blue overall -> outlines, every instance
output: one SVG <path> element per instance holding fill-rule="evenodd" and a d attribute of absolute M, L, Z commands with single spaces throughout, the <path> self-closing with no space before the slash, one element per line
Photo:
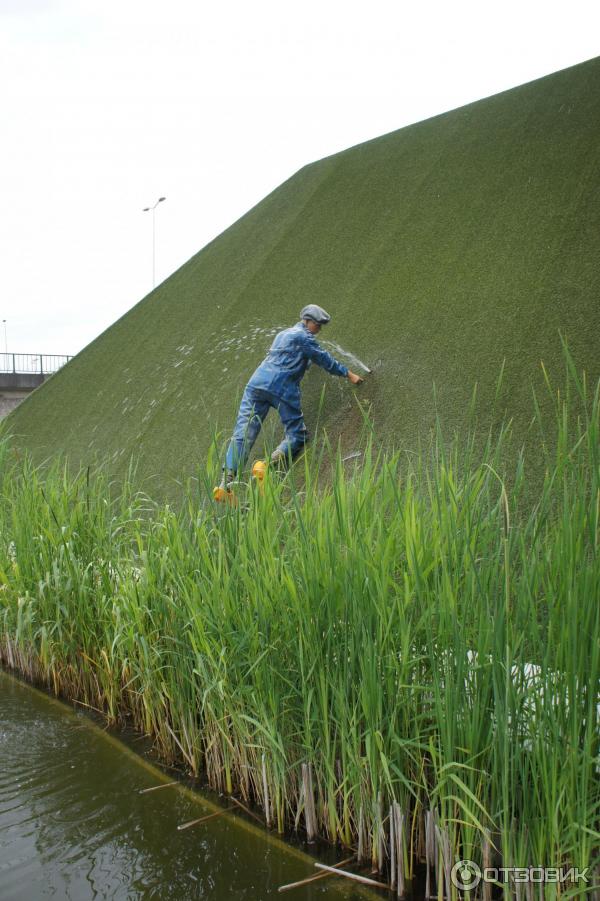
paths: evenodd
<path fill-rule="evenodd" d="M 277 334 L 266 357 L 252 375 L 244 391 L 233 435 L 227 450 L 225 464 L 227 469 L 235 473 L 243 466 L 260 431 L 263 422 L 271 407 L 277 410 L 284 426 L 285 436 L 276 451 L 293 458 L 304 446 L 308 439 L 308 434 L 301 408 L 300 381 L 312 361 L 330 373 L 344 377 L 348 375 L 348 369 L 320 346 L 316 339 L 302 321 Z"/>

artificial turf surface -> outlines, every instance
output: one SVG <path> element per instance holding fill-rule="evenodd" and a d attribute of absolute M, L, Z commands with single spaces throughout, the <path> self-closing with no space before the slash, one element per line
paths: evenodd
<path fill-rule="evenodd" d="M 313 367 L 303 382 L 304 409 L 309 428 L 314 432 L 322 387 L 326 392 L 317 425 L 352 451 L 363 421 L 355 397 L 369 403 L 378 439 L 411 452 L 434 425 L 434 381 L 439 415 L 446 431 L 464 431 L 475 383 L 480 429 L 499 423 L 506 411 L 513 419 L 514 451 L 526 440 L 535 448 L 529 425 L 533 414 L 532 385 L 544 392 L 540 360 L 558 385 L 564 369 L 559 330 L 565 335 L 576 362 L 593 383 L 600 375 L 600 255 L 600 58 L 351 148 L 302 169 L 180 268 L 27 399 L 6 421 L 18 445 L 29 448 L 39 460 L 65 452 L 79 465 L 107 457 L 117 478 L 135 455 L 150 493 L 172 497 L 203 460 L 215 430 L 224 443 L 230 432 L 241 390 L 278 329 L 297 322 L 299 309 L 308 302 L 321 303 L 334 317 L 319 338 L 355 354 L 374 370 L 359 390 Z M 506 363 L 500 395 L 494 404 L 495 386 L 504 359 Z"/>

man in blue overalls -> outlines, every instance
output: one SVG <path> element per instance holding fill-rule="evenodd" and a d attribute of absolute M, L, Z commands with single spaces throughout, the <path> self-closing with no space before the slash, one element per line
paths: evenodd
<path fill-rule="evenodd" d="M 243 466 L 260 431 L 263 422 L 271 407 L 279 412 L 285 431 L 285 437 L 271 456 L 271 463 L 286 462 L 293 459 L 302 449 L 309 438 L 301 408 L 300 382 L 307 368 L 314 362 L 330 373 L 347 378 L 356 385 L 364 381 L 361 377 L 352 372 L 321 347 L 315 337 L 323 326 L 331 320 L 329 314 L 316 304 L 309 304 L 300 312 L 301 321 L 277 334 L 266 357 L 252 375 L 244 391 L 233 435 L 227 449 L 222 486 L 214 491 L 216 499 L 223 499 L 229 483 L 234 480 L 239 469 Z"/>

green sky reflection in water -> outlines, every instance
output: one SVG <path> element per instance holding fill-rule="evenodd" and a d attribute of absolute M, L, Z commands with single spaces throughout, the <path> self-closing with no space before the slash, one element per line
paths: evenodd
<path fill-rule="evenodd" d="M 159 783 L 150 771 L 105 737 L 89 720 L 0 672 L 0 901 L 36 901 L 43 898 L 77 901 L 87 899 L 244 899 L 258 900 L 275 897 L 279 885 L 311 875 L 311 863 L 268 842 L 267 837 L 238 826 L 231 814 L 179 833 L 176 825 L 213 811 L 184 792 L 169 788 L 140 796 L 138 790 Z M 341 880 L 325 880 L 282 897 L 309 899 L 358 899 L 366 896 Z"/>

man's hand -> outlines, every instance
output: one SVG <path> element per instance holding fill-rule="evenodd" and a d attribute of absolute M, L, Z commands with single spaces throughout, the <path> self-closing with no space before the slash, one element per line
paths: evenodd
<path fill-rule="evenodd" d="M 352 384 L 356 385 L 360 384 L 364 382 L 364 379 L 358 375 L 353 372 L 349 370 L 348 373 L 348 378 L 351 382 Z"/>

